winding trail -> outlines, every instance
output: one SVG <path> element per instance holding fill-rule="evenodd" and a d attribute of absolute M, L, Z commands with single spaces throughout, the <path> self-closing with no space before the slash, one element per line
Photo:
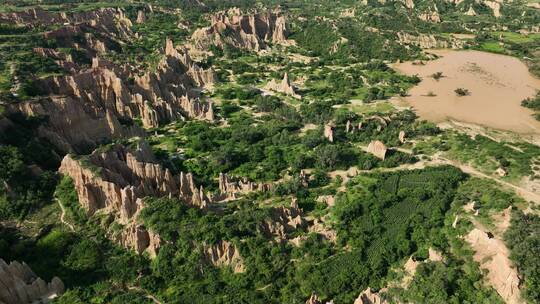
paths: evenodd
<path fill-rule="evenodd" d="M 459 163 L 439 156 L 432 160 L 433 163 L 439 163 L 448 164 L 457 167 L 464 172 L 474 176 L 488 179 L 492 180 L 501 185 L 512 189 L 517 195 L 521 197 L 527 201 L 531 201 L 535 203 L 540 204 L 540 194 L 538 194 L 513 184 L 494 177 L 483 173 L 472 167 L 468 165 Z"/>
<path fill-rule="evenodd" d="M 519 196 L 528 202 L 531 201 L 537 204 L 540 204 L 540 194 L 531 191 L 517 185 L 513 184 L 483 173 L 471 166 L 460 162 L 448 159 L 439 155 L 433 155 L 429 161 L 420 161 L 414 164 L 406 164 L 391 168 L 381 168 L 376 170 L 380 172 L 389 172 L 403 170 L 422 169 L 430 165 L 451 165 L 470 175 L 491 180 L 507 188 L 511 189 Z M 411 150 L 399 148 L 393 148 L 404 153 L 412 154 Z M 363 151 L 367 152 L 367 146 L 358 145 Z M 357 172 L 372 172 L 375 170 L 357 170 Z"/>
<path fill-rule="evenodd" d="M 75 230 L 74 226 L 66 221 L 65 220 L 65 209 L 61 202 L 57 199 L 55 197 L 56 202 L 57 202 L 61 209 L 61 213 L 60 220 L 63 224 L 69 227 L 72 232 L 75 232 Z"/>

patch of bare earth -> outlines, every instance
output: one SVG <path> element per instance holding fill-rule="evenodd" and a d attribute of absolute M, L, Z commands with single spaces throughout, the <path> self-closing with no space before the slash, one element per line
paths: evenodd
<path fill-rule="evenodd" d="M 535 95 L 536 91 L 540 89 L 540 80 L 530 74 L 525 64 L 516 58 L 507 56 L 475 51 L 462 51 L 441 50 L 433 52 L 442 58 L 427 62 L 423 65 L 414 65 L 411 61 L 394 65 L 397 70 L 408 75 L 419 75 L 423 81 L 409 91 L 410 96 L 402 98 L 405 102 L 409 104 L 416 110 L 420 117 L 437 123 L 449 120 L 453 120 L 480 125 L 502 130 L 507 130 L 523 134 L 540 134 L 540 123 L 532 117 L 533 112 L 521 106 L 522 100 Z M 464 88 L 470 90 L 470 95 L 460 97 L 453 91 L 458 88 Z M 438 72 L 442 72 L 443 77 L 437 80 L 431 76 Z"/>
<path fill-rule="evenodd" d="M 486 280 L 497 292 L 507 304 L 515 304 L 526 303 L 521 297 L 519 288 L 520 280 L 517 270 L 509 258 L 510 253 L 504 242 L 502 241 L 501 236 L 510 225 L 511 212 L 512 208 L 510 207 L 499 213 L 492 216 L 496 229 L 493 233 L 485 230 L 481 225 L 477 225 L 465 238 L 466 242 L 470 245 L 474 252 L 473 259 L 480 264 L 481 269 L 487 270 Z"/>

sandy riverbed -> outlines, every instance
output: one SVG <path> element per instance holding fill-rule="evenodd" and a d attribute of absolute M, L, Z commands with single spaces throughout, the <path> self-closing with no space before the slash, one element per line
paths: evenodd
<path fill-rule="evenodd" d="M 533 112 L 521 106 L 521 100 L 535 95 L 536 91 L 540 89 L 540 79 L 534 78 L 528 71 L 526 66 L 519 60 L 513 57 L 476 51 L 437 50 L 431 52 L 443 57 L 436 60 L 425 62 L 425 65 L 414 65 L 410 62 L 395 64 L 394 68 L 407 75 L 419 75 L 422 79 L 421 83 L 409 91 L 410 96 L 401 99 L 412 106 L 421 118 L 436 122 L 441 122 L 449 119 L 486 126 L 497 129 L 513 131 L 524 134 L 540 134 L 540 122 L 535 120 L 532 116 Z M 470 96 L 460 97 L 456 96 L 454 90 L 461 87 L 467 89 L 471 92 Z M 444 77 L 437 81 L 430 76 L 437 72 L 442 72 Z M 431 97 L 427 96 L 430 91 L 437 96 Z"/>

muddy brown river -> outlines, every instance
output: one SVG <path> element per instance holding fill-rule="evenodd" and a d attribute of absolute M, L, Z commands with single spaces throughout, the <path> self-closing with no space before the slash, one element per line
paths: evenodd
<path fill-rule="evenodd" d="M 534 96 L 540 88 L 540 80 L 530 74 L 525 64 L 516 58 L 508 56 L 476 51 L 437 50 L 430 52 L 443 57 L 432 61 L 426 61 L 424 65 L 415 65 L 411 62 L 395 64 L 393 67 L 402 73 L 409 75 L 419 75 L 423 81 L 409 91 L 410 96 L 400 99 L 413 107 L 421 118 L 435 122 L 454 120 L 525 134 L 540 134 L 540 122 L 534 119 L 532 111 L 521 106 L 521 101 L 525 98 Z M 464 88 L 470 91 L 470 96 L 458 97 L 454 90 L 458 88 Z M 437 81 L 430 76 L 438 72 L 442 72 L 444 76 Z"/>

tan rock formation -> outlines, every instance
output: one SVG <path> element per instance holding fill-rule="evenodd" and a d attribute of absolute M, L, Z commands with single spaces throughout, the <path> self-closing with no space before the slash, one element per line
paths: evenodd
<path fill-rule="evenodd" d="M 64 292 L 64 286 L 62 282 L 59 278 L 55 277 L 48 283 L 36 276 L 27 264 L 13 261 L 8 265 L 4 260 L 0 259 L 0 303 L 13 304 L 47 303 L 59 296 Z"/>
<path fill-rule="evenodd" d="M 435 5 L 434 9 L 424 12 L 420 14 L 419 13 L 419 18 L 424 21 L 429 22 L 436 23 L 440 23 L 441 21 L 441 19 L 437 8 Z"/>
<path fill-rule="evenodd" d="M 137 14 L 136 24 L 137 22 L 137 24 L 141 24 L 146 22 L 146 15 L 144 11 L 143 10 L 139 10 Z"/>
<path fill-rule="evenodd" d="M 328 139 L 331 142 L 335 141 L 334 140 L 334 127 L 335 127 L 333 123 L 329 123 L 324 126 L 324 134 L 323 132 L 324 137 Z"/>
<path fill-rule="evenodd" d="M 405 6 L 405 7 L 409 9 L 413 9 L 415 6 L 415 4 L 413 0 L 401 0 L 401 1 Z"/>
<path fill-rule="evenodd" d="M 319 297 L 316 293 L 312 293 L 310 297 L 305 303 L 308 304 L 322 304 L 322 302 Z"/>
<path fill-rule="evenodd" d="M 266 42 L 278 43 L 282 43 L 286 41 L 288 33 L 287 23 L 284 16 L 277 12 L 268 11 L 263 13 L 251 15 L 242 15 L 238 9 L 233 9 L 223 13 L 219 13 L 211 17 L 211 26 L 196 30 L 192 36 L 192 41 L 196 49 L 207 50 L 212 44 L 222 48 L 224 45 L 228 44 L 238 48 L 257 51 L 268 48 Z"/>
<path fill-rule="evenodd" d="M 369 145 L 368 146 L 367 151 L 377 157 L 383 160 L 386 158 L 387 150 L 386 146 L 382 142 L 377 140 L 378 141 L 371 141 Z"/>
<path fill-rule="evenodd" d="M 465 238 L 474 251 L 474 260 L 480 263 L 480 267 L 488 271 L 487 280 L 494 288 L 507 304 L 511 304 L 526 303 L 520 296 L 520 279 L 514 265 L 509 259 L 509 251 L 504 242 L 492 236 L 492 235 L 475 227 Z"/>
<path fill-rule="evenodd" d="M 239 178 L 231 177 L 227 174 L 220 173 L 219 180 L 219 187 L 220 193 L 219 200 L 236 200 L 238 195 L 246 194 L 251 192 L 258 191 L 266 192 L 272 189 L 272 184 L 266 183 L 257 183 L 250 181 L 245 178 Z"/>
<path fill-rule="evenodd" d="M 448 48 L 449 46 L 448 41 L 440 40 L 436 39 L 434 35 L 423 34 L 415 35 L 410 34 L 403 32 L 398 32 L 397 34 L 400 43 L 403 44 L 414 45 L 419 47 L 423 49 L 438 48 Z"/>
<path fill-rule="evenodd" d="M 267 84 L 265 88 L 269 90 L 282 93 L 286 95 L 291 96 L 298 99 L 301 99 L 301 96 L 295 92 L 295 90 L 293 86 L 290 82 L 288 75 L 288 73 L 285 73 L 283 78 L 281 82 L 279 82 L 274 79 L 273 79 Z"/>
<path fill-rule="evenodd" d="M 402 144 L 405 143 L 406 139 L 406 133 L 404 131 L 400 131 L 399 134 L 399 140 Z"/>
<path fill-rule="evenodd" d="M 355 17 L 356 13 L 356 9 L 354 8 L 349 8 L 344 10 L 340 13 L 340 17 L 345 18 L 351 18 Z"/>
<path fill-rule="evenodd" d="M 324 195 L 317 197 L 316 201 L 322 203 L 326 204 L 330 207 L 334 206 L 335 204 L 335 196 L 333 195 Z"/>
<path fill-rule="evenodd" d="M 125 15 L 123 10 L 114 8 L 105 8 L 89 11 L 80 11 L 71 13 L 48 11 L 43 10 L 42 8 L 37 7 L 25 11 L 4 13 L 0 13 L 0 22 L 4 23 L 29 26 L 34 27 L 40 26 L 63 25 L 70 27 L 89 27 L 109 34 L 114 36 L 125 37 L 130 33 L 131 21 Z"/>
<path fill-rule="evenodd" d="M 277 238 L 282 240 L 287 239 L 288 234 L 294 232 L 296 229 L 306 227 L 306 222 L 302 215 L 302 210 L 294 207 L 286 208 L 288 207 L 277 207 L 272 209 L 271 218 L 264 222 L 261 227 L 263 232 L 269 236 L 274 236 Z"/>
<path fill-rule="evenodd" d="M 501 11 L 501 2 L 497 1 L 481 0 L 479 2 L 491 9 L 494 17 L 498 18 L 502 16 L 500 9 Z"/>
<path fill-rule="evenodd" d="M 508 173 L 504 168 L 500 167 L 494 172 L 499 176 L 501 177 L 505 177 Z"/>
<path fill-rule="evenodd" d="M 347 120 L 346 127 L 346 133 L 349 133 L 354 131 L 354 129 L 350 121 L 351 120 Z"/>
<path fill-rule="evenodd" d="M 172 175 L 170 171 L 157 164 L 149 146 L 144 142 L 140 142 L 136 148 L 130 148 L 120 145 L 114 145 L 104 151 L 97 150 L 89 156 L 78 158 L 68 155 L 63 159 L 59 172 L 72 178 L 82 207 L 91 215 L 101 210 L 112 215 L 116 221 L 126 227 L 116 241 L 125 246 L 134 249 L 139 253 L 147 251 L 154 256 L 159 246 L 159 238 L 147 230 L 137 222 L 137 217 L 144 206 L 144 198 L 148 196 L 162 197 L 166 196 L 175 197 L 192 206 L 204 208 L 211 200 L 202 188 L 196 187 L 191 174 Z"/>
<path fill-rule="evenodd" d="M 471 5 L 468 10 L 465 14 L 465 15 L 470 16 L 476 16 L 477 14 L 475 10 L 473 9 L 472 5 Z"/>
<path fill-rule="evenodd" d="M 337 232 L 330 227 L 324 223 L 324 221 L 317 219 L 316 219 L 309 225 L 308 230 L 308 232 L 312 233 L 316 233 L 322 236 L 327 240 L 333 243 L 337 243 Z"/>
<path fill-rule="evenodd" d="M 387 291 L 386 289 L 382 289 L 378 292 L 373 292 L 369 286 L 366 290 L 362 291 L 362 292 L 355 301 L 354 304 L 386 304 L 391 303 L 386 300 L 382 298 L 381 299 L 380 293 L 383 293 Z"/>
<path fill-rule="evenodd" d="M 140 119 L 144 127 L 155 127 L 162 123 L 185 118 L 214 120 L 213 103 L 202 101 L 198 96 L 198 87 L 212 84 L 217 78 L 212 70 L 203 70 L 194 63 L 187 54 L 176 49 L 168 39 L 165 49 L 165 54 L 156 72 L 149 72 L 141 76 L 135 75 L 133 83 L 129 84 L 130 73 L 104 60 L 94 60 L 92 68 L 73 75 L 49 77 L 41 82 L 42 87 L 51 97 L 10 105 L 9 111 L 20 112 L 27 116 L 48 116 L 48 122 L 40 131 L 41 135 L 47 138 L 65 152 L 85 150 L 89 147 L 95 147 L 98 143 L 118 138 L 143 135 L 142 130 L 133 123 L 133 119 Z"/>
<path fill-rule="evenodd" d="M 245 272 L 245 268 L 243 260 L 239 252 L 235 245 L 229 242 L 225 241 L 220 241 L 219 243 L 213 246 L 208 247 L 205 252 L 206 259 L 213 265 L 217 267 L 226 266 L 230 266 L 235 273 L 241 273 Z"/>

